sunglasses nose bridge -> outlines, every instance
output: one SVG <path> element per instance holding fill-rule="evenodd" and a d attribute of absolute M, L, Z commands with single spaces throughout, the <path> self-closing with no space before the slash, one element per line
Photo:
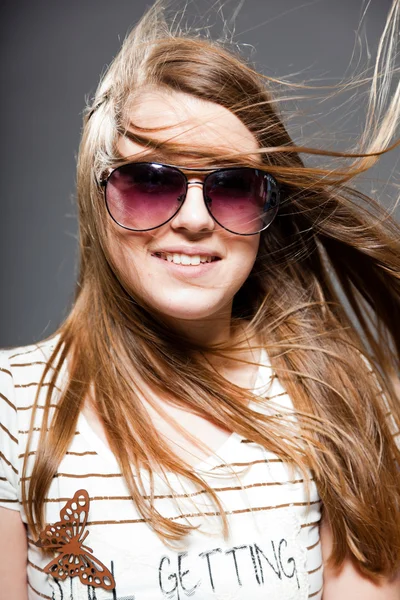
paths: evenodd
<path fill-rule="evenodd" d="M 187 188 L 188 190 L 190 186 L 194 185 L 198 185 L 202 186 L 203 189 L 204 185 L 204 182 L 202 181 L 188 181 L 187 184 Z"/>
<path fill-rule="evenodd" d="M 194 185 L 198 185 L 202 187 L 203 199 L 204 202 L 207 206 L 207 200 L 205 196 L 204 188 L 205 182 L 203 181 L 188 181 L 187 183 L 187 187 L 186 196 L 190 186 Z"/>
<path fill-rule="evenodd" d="M 199 180 L 195 180 L 193 181 L 187 181 L 186 194 L 180 208 L 172 222 L 173 226 L 178 227 L 182 227 L 188 229 L 200 229 L 198 230 L 213 229 L 215 226 L 215 222 L 210 213 L 207 207 L 203 191 L 204 182 Z M 190 187 L 198 187 L 197 195 L 195 190 L 190 191 Z M 201 199 L 199 196 L 200 191 Z M 201 192 L 199 189 L 201 186 Z"/>
<path fill-rule="evenodd" d="M 187 181 L 186 194 L 185 200 L 188 195 L 190 187 L 192 186 L 201 187 L 201 191 L 203 202 L 206 203 L 204 192 L 204 181 L 198 180 L 196 181 Z M 188 202 L 185 203 L 188 204 Z"/>

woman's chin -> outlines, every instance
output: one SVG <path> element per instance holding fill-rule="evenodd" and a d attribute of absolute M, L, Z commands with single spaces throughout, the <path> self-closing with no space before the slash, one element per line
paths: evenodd
<path fill-rule="evenodd" d="M 197 297 L 197 303 L 195 300 L 186 298 L 175 298 L 169 302 L 155 302 L 147 299 L 148 304 L 152 309 L 163 317 L 173 321 L 203 322 L 205 327 L 213 328 L 213 322 L 218 323 L 225 314 L 230 315 L 231 301 L 226 299 L 212 302 L 210 299 L 205 299 L 202 303 L 201 298 Z"/>
<path fill-rule="evenodd" d="M 211 306 L 202 307 L 198 307 L 197 310 L 192 306 L 182 310 L 182 307 L 172 307 L 158 307 L 157 310 L 163 316 L 169 319 L 179 321 L 203 321 L 205 326 L 208 321 L 211 327 L 214 320 L 218 322 L 221 317 L 217 307 L 214 310 Z"/>

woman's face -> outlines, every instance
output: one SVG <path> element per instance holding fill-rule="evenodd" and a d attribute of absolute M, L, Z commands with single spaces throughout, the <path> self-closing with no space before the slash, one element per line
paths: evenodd
<path fill-rule="evenodd" d="M 132 292 L 165 317 L 175 320 L 196 321 L 208 320 L 212 328 L 214 319 L 230 318 L 233 298 L 248 276 L 253 266 L 258 250 L 260 234 L 249 236 L 240 236 L 228 232 L 215 223 L 209 214 L 204 203 L 201 184 L 189 185 L 187 196 L 180 210 L 171 221 L 157 229 L 145 232 L 134 232 L 121 228 L 110 218 L 108 227 L 109 249 L 114 263 Z M 162 140 L 174 138 L 179 142 L 198 148 L 218 148 L 227 151 L 251 151 L 258 148 L 257 140 L 241 121 L 224 107 L 177 92 L 150 91 L 143 94 L 132 110 L 130 116 L 133 123 L 141 127 L 168 127 L 163 131 L 152 135 Z M 135 160 L 136 154 L 141 161 L 152 160 L 152 154 L 145 152 L 143 147 L 124 137 L 119 140 L 119 150 L 123 156 Z M 165 259 L 165 253 L 188 255 L 196 254 L 205 257 L 219 257 L 211 262 L 198 265 L 178 265 Z M 205 175 L 188 176 L 189 182 L 202 181 Z M 195 161 L 189 166 L 196 167 Z"/>

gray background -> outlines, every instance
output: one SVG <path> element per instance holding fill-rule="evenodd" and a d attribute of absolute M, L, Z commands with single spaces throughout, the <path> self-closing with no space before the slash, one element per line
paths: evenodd
<path fill-rule="evenodd" d="M 93 94 L 100 74 L 116 53 L 127 30 L 135 23 L 149 3 L 142 0 L 3 0 L 0 11 L 1 68 L 1 125 L 0 302 L 0 346 L 22 345 L 38 340 L 53 332 L 68 312 L 73 295 L 77 257 L 77 228 L 74 201 L 75 167 L 85 96 Z M 348 69 L 364 4 L 361 0 L 321 0 L 304 2 L 296 0 L 246 0 L 236 20 L 236 41 L 255 46 L 254 61 L 265 73 L 283 77 L 299 71 L 298 79 L 323 78 L 325 82 L 337 82 Z M 333 143 L 340 147 L 346 133 L 355 136 L 362 126 L 363 98 L 361 91 L 351 105 L 330 113 L 332 104 L 312 105 L 306 103 L 304 109 L 318 115 L 317 143 L 325 129 L 338 132 Z M 372 0 L 365 23 L 369 51 L 373 59 L 391 0 Z M 397 169 L 398 153 L 394 152 L 382 161 L 376 173 L 384 183 Z M 209 0 L 194 0 L 188 13 L 205 15 L 213 3 Z M 312 134 L 313 129 L 301 128 L 302 119 L 307 123 L 308 113 L 291 125 L 294 135 Z M 238 1 L 227 4 L 226 15 L 231 15 Z M 364 45 L 362 61 L 367 59 Z"/>

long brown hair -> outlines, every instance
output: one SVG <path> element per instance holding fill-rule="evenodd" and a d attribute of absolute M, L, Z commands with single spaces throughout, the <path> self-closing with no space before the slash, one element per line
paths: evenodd
<path fill-rule="evenodd" d="M 300 92 L 301 86 L 262 76 L 225 44 L 167 24 L 159 1 L 149 10 L 129 35 L 98 87 L 93 103 L 86 110 L 78 163 L 78 196 L 80 235 L 80 265 L 76 296 L 72 309 L 58 331 L 59 337 L 42 379 L 53 365 L 52 385 L 68 359 L 68 379 L 52 415 L 50 406 L 54 391 L 49 386 L 36 460 L 27 486 L 27 459 L 24 466 L 23 498 L 30 527 L 35 535 L 44 526 L 44 501 L 52 479 L 72 439 L 80 410 L 89 391 L 137 508 L 161 538 L 170 543 L 183 537 L 192 527 L 163 517 L 145 495 L 139 467 L 147 469 L 151 480 L 154 472 L 173 471 L 206 488 L 221 514 L 225 535 L 227 531 L 226 516 L 214 492 L 176 455 L 152 425 L 135 378 L 136 373 L 168 399 L 279 454 L 287 463 L 312 471 L 334 536 L 333 562 L 340 564 L 349 554 L 369 577 L 393 574 L 400 564 L 400 454 L 393 435 L 400 428 L 400 226 L 378 202 L 350 185 L 352 179 L 375 164 L 393 140 L 400 113 L 399 86 L 385 106 L 393 72 L 400 3 L 394 1 L 380 45 L 371 90 L 366 127 L 357 148 L 343 153 L 296 146 L 283 125 L 278 104 L 283 85 Z M 202 164 L 231 161 L 251 165 L 261 159 L 286 190 L 276 220 L 262 235 L 258 255 L 252 272 L 234 299 L 233 320 L 247 323 L 247 335 L 254 334 L 267 350 L 274 371 L 293 401 L 297 417 L 296 423 L 280 410 L 264 417 L 247 406 L 254 394 L 223 379 L 204 359 L 205 355 L 234 356 L 228 343 L 210 349 L 197 346 L 164 324 L 162 318 L 134 294 L 109 257 L 106 240 L 107 215 L 98 181 L 103 169 L 122 161 L 115 144 L 123 134 L 167 155 L 180 154 Z M 175 90 L 222 105 L 238 116 L 259 141 L 259 151 L 244 155 L 189 147 L 174 140 L 158 143 L 153 130 L 142 130 L 129 121 L 129 108 L 144 89 L 154 86 L 158 89 Z M 330 157 L 330 165 L 308 166 L 299 155 Z"/>

